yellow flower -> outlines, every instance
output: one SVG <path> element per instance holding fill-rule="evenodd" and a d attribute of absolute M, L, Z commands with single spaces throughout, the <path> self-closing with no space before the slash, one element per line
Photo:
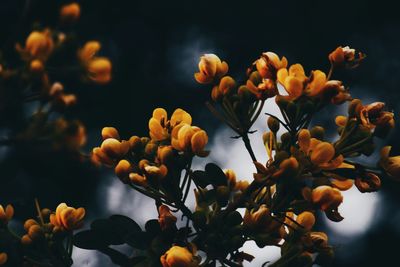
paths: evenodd
<path fill-rule="evenodd" d="M 218 89 L 221 91 L 222 95 L 227 95 L 231 93 L 236 85 L 236 84 L 235 80 L 231 77 L 230 76 L 226 76 L 222 78 L 219 84 L 219 85 Z"/>
<path fill-rule="evenodd" d="M 78 56 L 81 61 L 85 64 L 87 64 L 97 53 L 101 48 L 101 44 L 97 41 L 89 41 L 88 43 L 87 41 L 83 47 L 84 48 L 79 49 L 78 52 Z"/>
<path fill-rule="evenodd" d="M 137 173 L 130 173 L 129 176 L 130 181 L 134 184 L 140 186 L 145 186 L 147 185 L 147 181 L 146 177 L 143 176 Z"/>
<path fill-rule="evenodd" d="M 5 209 L 4 209 L 2 205 L 0 205 L 0 223 L 3 225 L 7 225 L 8 223 L 12 218 L 14 214 L 14 210 L 13 206 L 9 204 L 10 205 L 7 205 Z"/>
<path fill-rule="evenodd" d="M 48 57 L 52 52 L 54 48 L 54 43 L 49 30 L 45 30 L 41 32 L 35 31 L 30 34 L 26 40 L 25 46 L 25 50 L 29 53 L 31 57 L 46 60 Z"/>
<path fill-rule="evenodd" d="M 220 60 L 219 57 L 214 54 L 205 54 L 200 58 L 199 67 L 199 72 L 194 74 L 194 76 L 197 82 L 203 84 L 209 84 L 215 81 L 225 75 L 228 71 L 228 64 L 225 62 Z"/>
<path fill-rule="evenodd" d="M 80 5 L 77 3 L 71 3 L 61 7 L 60 14 L 61 21 L 62 20 L 68 22 L 73 22 L 79 19 L 81 11 L 80 9 Z"/>
<path fill-rule="evenodd" d="M 255 62 L 256 68 L 262 78 L 275 80 L 276 78 L 276 74 L 280 69 L 285 68 L 286 68 L 288 63 L 287 59 L 283 56 L 280 60 L 278 55 L 272 52 L 264 52 L 261 57 L 257 60 Z"/>
<path fill-rule="evenodd" d="M 227 179 L 229 187 L 231 188 L 235 188 L 236 186 L 236 176 L 235 172 L 231 169 L 227 169 L 225 170 L 224 171 L 225 175 Z"/>
<path fill-rule="evenodd" d="M 179 246 L 173 246 L 163 255 L 160 258 L 161 263 L 163 267 L 194 267 L 199 266 L 199 260 L 190 252 L 188 248 Z"/>
<path fill-rule="evenodd" d="M 190 152 L 198 156 L 207 156 L 208 152 L 204 150 L 205 147 L 208 142 L 208 136 L 206 132 L 198 127 L 187 124 L 180 124 L 179 126 L 174 128 L 171 135 L 172 139 L 171 138 L 171 143 L 172 147 L 179 151 Z"/>
<path fill-rule="evenodd" d="M 6 262 L 7 264 L 8 256 L 6 253 L 2 252 L 0 254 L 0 265 L 4 265 Z"/>
<path fill-rule="evenodd" d="M 35 59 L 30 62 L 30 67 L 29 67 L 31 72 L 35 74 L 41 74 L 44 70 L 44 66 L 41 60 L 37 59 Z"/>
<path fill-rule="evenodd" d="M 169 121 L 166 110 L 162 108 L 156 108 L 153 112 L 152 118 L 150 119 L 148 124 L 149 128 L 149 134 L 152 140 L 161 141 L 165 140 L 169 138 L 172 130 L 176 127 L 181 124 L 186 124 L 191 125 L 192 121 L 190 114 L 183 110 L 179 108 L 174 111 Z"/>
<path fill-rule="evenodd" d="M 325 211 L 337 209 L 338 206 L 342 203 L 343 199 L 341 192 L 337 189 L 330 186 L 322 185 L 324 186 L 319 186 L 312 190 L 311 197 L 313 203 L 319 206 L 321 210 Z"/>
<path fill-rule="evenodd" d="M 66 203 L 62 203 L 57 206 L 55 214 L 50 214 L 50 221 L 55 227 L 54 226 L 54 231 L 60 231 L 58 230 L 64 231 L 62 230 L 70 231 L 78 229 L 83 226 L 83 219 L 85 215 L 85 209 L 81 207 L 81 208 L 76 209 L 72 207 L 67 206 Z"/>
<path fill-rule="evenodd" d="M 303 94 L 304 88 L 304 84 L 307 78 L 305 74 L 304 69 L 301 64 L 295 64 L 290 66 L 288 71 L 286 68 L 282 68 L 278 71 L 277 76 L 277 78 L 280 84 L 282 84 L 291 99 L 295 99 L 299 97 Z"/>
<path fill-rule="evenodd" d="M 167 229 L 171 227 L 176 224 L 177 219 L 171 212 L 168 206 L 164 205 L 161 205 L 158 210 L 159 210 L 159 216 L 158 220 L 161 228 L 163 230 Z"/>
<path fill-rule="evenodd" d="M 129 175 L 133 170 L 133 168 L 130 162 L 126 160 L 120 160 L 116 166 L 115 169 L 115 173 L 123 182 L 127 182 L 128 180 Z"/>
<path fill-rule="evenodd" d="M 344 127 L 346 124 L 348 120 L 349 119 L 345 116 L 342 116 L 340 115 L 336 117 L 335 120 L 336 125 L 339 126 Z"/>
<path fill-rule="evenodd" d="M 380 165 L 390 177 L 396 180 L 400 180 L 400 156 L 395 156 L 389 157 L 391 146 L 386 146 L 382 148 L 381 153 L 381 158 L 379 163 Z"/>
<path fill-rule="evenodd" d="M 265 206 L 267 205 L 261 205 L 256 211 L 247 209 L 243 218 L 243 224 L 247 227 L 252 230 L 264 232 L 273 232 L 280 228 L 282 224 L 273 218 L 272 217 L 270 210 Z"/>
<path fill-rule="evenodd" d="M 89 78 L 96 83 L 101 84 L 105 84 L 111 81 L 111 77 L 112 65 L 109 59 L 104 57 L 97 57 L 91 60 L 90 60 L 87 66 L 88 71 L 89 75 Z"/>
<path fill-rule="evenodd" d="M 246 87 L 259 99 L 264 100 L 275 96 L 278 92 L 274 81 L 270 79 L 262 79 L 260 83 L 256 86 L 253 81 L 252 79 L 248 79 L 246 83 Z"/>

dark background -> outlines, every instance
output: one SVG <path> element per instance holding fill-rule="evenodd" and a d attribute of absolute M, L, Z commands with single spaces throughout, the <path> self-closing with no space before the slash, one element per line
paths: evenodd
<path fill-rule="evenodd" d="M 98 39 L 103 45 L 102 54 L 111 58 L 113 65 L 113 82 L 104 87 L 78 85 L 75 80 L 65 80 L 66 88 L 77 94 L 79 101 L 77 106 L 67 113 L 67 117 L 81 119 L 88 129 L 89 142 L 85 149 L 89 150 L 100 143 L 100 128 L 110 125 L 118 127 L 122 136 L 147 135 L 147 122 L 153 109 L 160 106 L 172 111 L 175 107 L 181 107 L 190 112 L 199 125 L 212 133 L 218 122 L 205 111 L 204 103 L 209 97 L 210 91 L 196 83 L 193 78 L 199 56 L 206 52 L 217 54 L 229 63 L 231 76 L 243 76 L 245 70 L 263 51 L 273 51 L 288 58 L 290 63 L 301 62 L 307 70 L 319 68 L 326 71 L 329 66 L 327 54 L 339 45 L 349 45 L 366 53 L 368 57 L 360 68 L 348 74 L 344 73 L 340 76 L 353 91 L 353 97 L 383 101 L 398 116 L 400 95 L 397 80 L 400 75 L 400 17 L 394 1 L 193 1 L 158 1 L 82 0 L 82 17 L 77 26 L 77 36 L 82 40 Z M 83 165 L 62 155 L 43 154 L 29 155 L 9 149 L 1 151 L 0 203 L 12 202 L 16 207 L 18 218 L 33 213 L 32 199 L 37 195 L 45 206 L 54 207 L 57 203 L 67 200 L 72 204 L 90 206 L 92 215 L 104 214 L 94 195 L 104 171 L 96 170 L 87 164 Z M 371 229 L 362 240 L 362 253 L 350 258 L 342 259 L 339 254 L 334 266 L 393 266 L 398 264 L 397 250 L 400 231 L 393 223 L 393 217 L 398 208 L 400 185 L 390 181 L 384 181 L 383 191 L 388 201 L 388 210 L 379 212 L 385 218 L 378 226 Z M 44 25 L 56 26 L 60 1 L 48 0 L 31 0 L 29 5 L 19 0 L 0 0 L 0 43 L 3 51 L 12 53 L 14 44 L 9 43 L 10 36 L 22 42 L 30 31 L 32 22 L 38 21 Z M 399 155 L 398 129 L 388 140 Z"/>

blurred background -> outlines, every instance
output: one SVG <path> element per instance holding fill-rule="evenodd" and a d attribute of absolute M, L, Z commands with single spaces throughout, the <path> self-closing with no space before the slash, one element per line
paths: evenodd
<path fill-rule="evenodd" d="M 314 69 L 329 70 L 328 53 L 340 45 L 348 45 L 367 53 L 367 58 L 359 68 L 351 72 L 339 73 L 333 78 L 341 79 L 350 87 L 353 97 L 361 98 L 364 102 L 384 101 L 398 118 L 400 107 L 400 96 L 397 79 L 400 75 L 400 17 L 389 1 L 286 1 L 160 1 L 80 0 L 82 15 L 75 32 L 83 40 L 97 39 L 104 45 L 101 52 L 113 61 L 113 82 L 105 87 L 83 85 L 60 74 L 59 78 L 78 98 L 78 104 L 66 113 L 66 117 L 80 119 L 87 127 L 88 141 L 85 149 L 88 153 L 101 142 L 100 130 L 105 126 L 113 126 L 119 129 L 122 137 L 148 135 L 147 123 L 154 108 L 163 107 L 171 112 L 179 106 L 192 114 L 195 123 L 209 132 L 212 153 L 207 161 L 219 162 L 223 168 L 232 168 L 244 179 L 249 179 L 253 171 L 241 143 L 229 139 L 232 133 L 211 116 L 203 104 L 209 99 L 210 89 L 196 83 L 193 77 L 200 56 L 205 53 L 214 53 L 229 63 L 231 75 L 236 78 L 243 77 L 246 69 L 264 51 L 273 51 L 288 58 L 290 64 L 301 63 L 307 71 Z M 38 197 L 43 207 L 55 208 L 61 201 L 73 206 L 84 206 L 88 212 L 88 220 L 117 213 L 128 215 L 141 222 L 156 216 L 154 205 L 131 191 L 104 169 L 97 169 L 89 164 L 83 164 L 65 155 L 36 151 L 33 156 L 30 151 L 10 146 L 0 146 L 0 203 L 12 203 L 16 210 L 16 219 L 20 220 L 34 214 L 33 198 Z M 322 221 L 318 227 L 331 233 L 331 243 L 338 249 L 334 266 L 394 266 L 398 260 L 397 243 L 400 238 L 400 184 L 385 179 L 380 193 L 362 194 L 352 190 L 345 193 L 345 200 L 340 209 L 346 220 L 335 224 Z M 43 25 L 56 26 L 60 3 L 69 1 L 37 0 L 0 0 L 0 46 L 5 53 L 15 54 L 13 40 L 23 41 L 30 31 L 32 23 L 39 22 Z M 0 109 L 0 136 L 7 135 L 9 124 L 17 124 L 21 114 L 30 110 L 31 106 L 20 105 L 14 109 Z M 112 266 L 107 258 L 94 258 L 91 252 L 76 250 L 74 266 Z M 316 118 L 312 124 L 332 125 L 332 137 L 334 137 L 333 119 L 335 114 L 345 114 L 346 107 L 332 107 Z M 250 244 L 247 252 L 256 254 L 261 260 L 247 266 L 257 266 L 278 256 L 279 250 L 257 250 Z M 265 158 L 259 135 L 266 129 L 265 117 L 261 116 L 256 126 L 259 131 L 253 137 L 256 152 L 260 159 Z M 394 154 L 400 154 L 399 131 L 397 127 L 385 142 L 392 144 Z M 274 111 L 273 104 L 265 106 L 267 110 Z M 228 160 L 223 155 L 232 155 Z"/>

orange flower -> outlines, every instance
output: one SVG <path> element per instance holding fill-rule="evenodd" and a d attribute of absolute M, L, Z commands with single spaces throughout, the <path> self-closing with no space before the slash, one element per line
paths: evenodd
<path fill-rule="evenodd" d="M 280 60 L 278 55 L 272 52 L 264 52 L 259 59 L 254 62 L 255 65 L 257 70 L 261 76 L 262 78 L 276 80 L 276 74 L 280 69 L 285 68 L 286 68 L 288 63 L 287 59 L 283 56 Z"/>
<path fill-rule="evenodd" d="M 0 205 L 0 223 L 3 225 L 7 225 L 8 223 L 12 218 L 14 214 L 14 210 L 13 206 L 9 204 L 10 205 L 7 205 L 5 209 L 4 209 L 2 205 Z"/>
<path fill-rule="evenodd" d="M 330 186 L 322 185 L 324 186 L 319 186 L 312 191 L 311 196 L 312 202 L 320 207 L 321 210 L 325 211 L 337 209 L 340 204 L 342 203 L 343 199 L 341 192 L 337 189 Z"/>
<path fill-rule="evenodd" d="M 385 146 L 381 151 L 381 158 L 379 162 L 380 165 L 390 177 L 396 180 L 400 180 L 400 156 L 394 156 L 390 157 L 389 155 L 390 155 L 391 146 Z"/>
<path fill-rule="evenodd" d="M 39 32 L 41 31 L 33 31 L 27 38 L 25 43 L 25 47 L 23 50 L 18 43 L 17 47 L 17 50 L 28 55 L 28 57 L 42 60 L 46 60 L 52 52 L 54 48 L 54 43 L 50 32 L 47 28 L 46 30 Z"/>
<path fill-rule="evenodd" d="M 80 9 L 80 5 L 77 3 L 72 3 L 62 6 L 61 10 L 60 11 L 60 19 L 66 22 L 73 22 L 79 19 L 81 11 Z"/>
<path fill-rule="evenodd" d="M 195 267 L 199 266 L 200 262 L 199 258 L 193 255 L 193 254 L 188 248 L 174 245 L 176 246 L 171 247 L 165 254 L 160 257 L 160 260 L 163 267 Z M 195 253 L 195 249 L 193 249 L 194 251 Z"/>
<path fill-rule="evenodd" d="M 370 129 L 374 129 L 376 127 L 384 127 L 393 128 L 394 126 L 394 114 L 391 112 L 384 111 L 385 107 L 385 103 L 381 102 L 375 102 L 368 105 L 364 106 L 360 109 L 359 116 L 360 119 L 362 124 L 366 127 Z"/>
<path fill-rule="evenodd" d="M 2 252 L 0 254 L 0 265 L 2 265 L 6 264 L 8 259 L 8 255 L 6 253 Z"/>
<path fill-rule="evenodd" d="M 308 211 L 304 211 L 297 216 L 296 221 L 298 223 L 302 226 L 303 226 L 305 230 L 311 230 L 314 225 L 316 220 L 314 215 L 313 213 Z"/>
<path fill-rule="evenodd" d="M 225 62 L 220 60 L 219 57 L 214 54 L 205 54 L 200 58 L 199 67 L 199 72 L 194 74 L 196 81 L 202 84 L 209 84 L 219 79 L 223 76 L 228 72 L 228 64 Z"/>
<path fill-rule="evenodd" d="M 96 41 L 89 41 L 85 43 L 84 47 L 78 50 L 78 56 L 81 61 L 85 64 L 87 64 L 90 60 L 94 58 L 94 57 L 101 48 L 101 46 L 100 42 Z"/>
<path fill-rule="evenodd" d="M 187 124 L 180 124 L 179 126 L 174 128 L 171 135 L 171 143 L 172 147 L 179 151 L 183 151 L 190 152 L 198 156 L 207 156 L 208 152 L 204 150 L 205 147 L 208 142 L 208 136 L 206 132 L 198 127 Z"/>
<path fill-rule="evenodd" d="M 75 230 L 80 228 L 83 224 L 83 219 L 85 215 L 85 210 L 84 208 L 80 208 L 76 209 L 72 207 L 67 207 L 66 203 L 62 203 L 57 206 L 55 214 L 50 214 L 50 223 L 54 225 L 54 231 L 65 231 L 63 230 L 70 231 Z"/>
<path fill-rule="evenodd" d="M 153 112 L 152 118 L 150 119 L 148 124 L 149 128 L 149 134 L 152 140 L 159 141 L 165 140 L 169 138 L 170 134 L 173 129 L 181 124 L 186 124 L 191 125 L 192 121 L 190 114 L 183 110 L 179 108 L 174 111 L 169 121 L 166 110 L 162 108 L 156 108 Z"/>
<path fill-rule="evenodd" d="M 111 77 L 112 65 L 109 59 L 104 57 L 97 57 L 91 60 L 90 60 L 87 66 L 89 75 L 89 78 L 96 83 L 101 84 L 105 84 L 111 81 Z"/>
<path fill-rule="evenodd" d="M 164 205 L 161 205 L 159 208 L 159 217 L 158 219 L 161 229 L 165 230 L 172 226 L 176 224 L 177 219 L 171 212 L 168 206 Z"/>

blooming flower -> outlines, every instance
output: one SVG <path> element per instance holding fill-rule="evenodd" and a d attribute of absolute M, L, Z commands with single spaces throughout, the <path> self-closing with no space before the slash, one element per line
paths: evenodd
<path fill-rule="evenodd" d="M 174 111 L 169 121 L 166 110 L 162 108 L 156 108 L 153 112 L 152 118 L 150 119 L 148 124 L 149 128 L 149 134 L 151 138 L 156 141 L 161 141 L 169 138 L 172 130 L 177 126 L 182 123 L 186 124 L 191 125 L 192 121 L 190 114 L 183 110 L 179 108 Z"/>
<path fill-rule="evenodd" d="M 208 84 L 213 82 L 217 80 L 223 76 L 228 72 L 228 64 L 225 62 L 220 60 L 219 57 L 214 54 L 204 54 L 200 59 L 199 66 L 198 64 L 199 70 L 199 72 L 194 74 L 196 81 L 202 84 Z"/>
<path fill-rule="evenodd" d="M 343 199 L 341 192 L 337 189 L 330 186 L 322 185 L 324 186 L 319 186 L 316 188 L 312 190 L 311 197 L 313 203 L 319 206 L 321 210 L 325 211 L 337 209 L 340 204 L 342 203 Z"/>
<path fill-rule="evenodd" d="M 285 68 L 282 68 L 278 71 L 277 76 L 279 83 L 282 84 L 291 99 L 295 99 L 299 97 L 303 94 L 304 86 L 304 82 L 305 82 L 307 78 L 305 74 L 304 69 L 301 64 L 294 64 L 289 67 L 289 70 Z"/>
<path fill-rule="evenodd" d="M 91 60 L 90 60 L 87 66 L 89 77 L 91 80 L 99 84 L 105 84 L 111 81 L 111 77 L 112 65 L 109 59 L 104 57 L 97 57 Z"/>
<path fill-rule="evenodd" d="M 286 68 L 288 63 L 287 59 L 283 56 L 280 60 L 278 55 L 272 52 L 264 52 L 259 59 L 255 61 L 255 65 L 258 72 L 262 78 L 275 80 L 276 78 L 276 74 L 280 69 L 285 68 Z"/>
<path fill-rule="evenodd" d="M 73 22 L 79 19 L 81 11 L 80 9 L 80 5 L 77 3 L 71 3 L 61 7 L 60 14 L 60 19 L 66 22 Z"/>
<path fill-rule="evenodd" d="M 58 230 L 65 231 L 63 230 L 70 231 L 75 230 L 80 228 L 83 224 L 83 219 L 85 215 L 85 209 L 81 207 L 81 208 L 76 209 L 72 207 L 67 206 L 66 203 L 62 203 L 57 206 L 55 214 L 50 214 L 50 221 L 55 227 L 54 226 L 54 231 L 60 231 Z"/>
<path fill-rule="evenodd" d="M 14 214 L 14 210 L 13 206 L 9 204 L 10 205 L 7 205 L 5 209 L 4 209 L 2 205 L 0 205 L 0 223 L 3 225 L 7 225 L 8 223 L 12 218 Z"/>
<path fill-rule="evenodd" d="M 20 52 L 23 58 L 38 59 L 45 61 L 50 55 L 53 51 L 54 47 L 54 42 L 51 36 L 50 30 L 46 29 L 43 31 L 34 31 L 30 33 L 25 42 L 25 46 L 23 49 L 20 44 L 16 44 L 16 50 Z"/>

